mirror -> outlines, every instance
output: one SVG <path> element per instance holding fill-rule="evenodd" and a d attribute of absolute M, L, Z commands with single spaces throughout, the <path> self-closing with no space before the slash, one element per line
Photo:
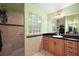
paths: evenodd
<path fill-rule="evenodd" d="M 60 25 L 64 25 L 65 33 L 66 34 L 71 34 L 69 35 L 73 34 L 71 35 L 79 34 L 79 14 L 74 14 L 76 15 L 65 16 L 62 18 L 60 18 L 57 26 L 59 28 Z"/>
<path fill-rule="evenodd" d="M 65 16 L 59 19 L 54 18 L 54 16 L 52 15 L 50 15 L 49 20 L 50 20 L 49 23 L 48 28 L 49 26 L 48 30 L 49 28 L 49 32 L 53 33 L 57 33 L 58 30 L 59 32 L 60 25 L 64 25 L 65 33 L 66 34 L 71 34 L 69 35 L 73 34 L 71 35 L 79 34 L 79 14 L 75 14 L 73 15 Z M 58 23 L 57 21 L 58 19 Z"/>

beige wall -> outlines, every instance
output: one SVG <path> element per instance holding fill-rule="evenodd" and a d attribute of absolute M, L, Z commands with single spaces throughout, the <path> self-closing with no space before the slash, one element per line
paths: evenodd
<path fill-rule="evenodd" d="M 25 43 L 25 55 L 28 56 L 34 55 L 35 53 L 39 52 L 42 48 L 42 36 L 38 36 L 36 37 L 26 38 Z"/>
<path fill-rule="evenodd" d="M 24 20 L 23 22 L 24 18 L 24 14 L 22 13 L 21 13 L 14 11 L 10 11 L 7 13 L 8 19 L 7 24 L 14 24 L 23 25 L 24 24 Z"/>
<path fill-rule="evenodd" d="M 17 56 L 22 55 L 24 55 L 24 27 L 12 26 L 10 26 L 0 25 L 0 29 L 2 33 L 2 44 L 3 42 L 2 51 L 1 50 L 0 55 L 4 56 L 13 55 L 19 55 Z M 6 23 L 11 24 L 23 25 L 23 19 L 24 21 L 23 17 L 24 19 L 23 13 L 21 13 L 14 11 L 8 11 L 7 15 L 8 13 L 8 22 Z"/>
<path fill-rule="evenodd" d="M 29 12 L 32 12 L 42 17 L 41 31 L 41 33 L 47 32 L 47 13 L 43 10 L 36 4 L 31 4 L 33 3 L 27 4 L 26 2 L 25 7 L 25 55 L 32 55 L 38 52 L 42 49 L 42 36 L 33 37 L 29 38 L 26 38 L 26 37 L 29 33 L 28 23 L 29 19 Z"/>

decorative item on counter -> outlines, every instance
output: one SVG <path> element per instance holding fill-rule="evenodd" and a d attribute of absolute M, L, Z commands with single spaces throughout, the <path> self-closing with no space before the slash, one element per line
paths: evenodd
<path fill-rule="evenodd" d="M 65 29 L 64 30 L 64 25 L 60 25 L 59 33 L 60 35 L 64 35 Z"/>
<path fill-rule="evenodd" d="M 7 21 L 7 10 L 3 7 L 1 7 L 0 10 L 0 23 L 5 24 Z"/>

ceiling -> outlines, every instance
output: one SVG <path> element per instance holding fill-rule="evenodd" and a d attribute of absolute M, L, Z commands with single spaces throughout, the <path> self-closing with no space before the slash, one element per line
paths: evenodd
<path fill-rule="evenodd" d="M 48 13 L 51 13 L 63 8 L 64 8 L 73 4 L 75 3 L 37 3 L 38 7 L 39 5 L 40 7 L 41 8 Z M 7 8 L 7 9 L 16 10 L 14 11 L 24 12 L 24 4 L 22 3 L 0 3 L 0 7 L 3 6 Z"/>
<path fill-rule="evenodd" d="M 47 12 L 47 13 L 51 13 L 64 8 L 74 4 L 75 3 L 38 3 L 37 5 L 41 7 L 39 8 L 41 8 Z"/>

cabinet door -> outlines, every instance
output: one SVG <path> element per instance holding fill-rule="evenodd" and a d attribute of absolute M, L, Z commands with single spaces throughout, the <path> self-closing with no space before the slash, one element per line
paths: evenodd
<path fill-rule="evenodd" d="M 55 54 L 55 39 L 51 38 L 49 40 L 49 51 L 54 54 Z"/>
<path fill-rule="evenodd" d="M 78 45 L 78 42 L 73 41 L 65 40 L 65 55 L 74 56 L 76 56 L 78 52 L 77 50 L 78 48 L 77 49 Z"/>
<path fill-rule="evenodd" d="M 79 42 L 76 44 L 78 45 L 77 50 L 78 51 L 77 54 L 79 57 Z"/>
<path fill-rule="evenodd" d="M 49 50 L 48 49 L 49 38 L 47 37 L 43 37 L 43 47 L 45 50 Z"/>
<path fill-rule="evenodd" d="M 56 42 L 55 49 L 56 47 L 55 51 L 56 49 L 55 54 L 59 56 L 63 56 L 64 54 L 64 40 L 60 39 L 56 39 L 55 42 Z"/>

